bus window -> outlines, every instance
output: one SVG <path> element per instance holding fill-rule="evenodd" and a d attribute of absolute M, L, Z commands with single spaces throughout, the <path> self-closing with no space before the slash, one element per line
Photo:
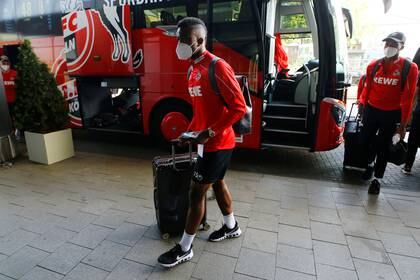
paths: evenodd
<path fill-rule="evenodd" d="M 257 87 L 258 81 L 258 73 L 261 68 L 259 56 L 260 51 L 258 42 L 257 23 L 254 17 L 251 0 L 224 0 L 211 3 L 213 6 L 212 24 L 211 28 L 212 32 L 211 36 L 213 40 L 210 44 L 214 53 L 227 61 L 234 69 L 237 73 L 246 74 L 249 78 L 251 90 L 258 91 Z M 201 4 L 198 11 L 200 18 L 205 19 L 207 12 L 207 5 Z"/>
<path fill-rule="evenodd" d="M 157 9 L 145 10 L 144 12 L 145 18 L 146 28 L 148 28 L 165 25 L 176 25 L 178 21 L 187 16 L 186 6 L 177 6 L 175 7 L 163 8 Z"/>
<path fill-rule="evenodd" d="M 53 35 L 61 35 L 60 10 L 60 2 L 53 0 L 24 0 L 16 2 L 17 32 L 24 37 L 32 36 Z"/>
<path fill-rule="evenodd" d="M 17 31 L 15 17 L 15 1 L 13 0 L 3 0 L 1 1 L 0 2 L 0 41 L 11 41 L 16 40 L 18 39 L 17 35 Z"/>
<path fill-rule="evenodd" d="M 289 61 L 289 67 L 292 73 L 303 67 L 301 66 L 316 57 L 315 50 L 315 44 L 313 36 L 313 30 L 311 30 L 311 25 L 308 19 L 305 6 L 302 0 L 283 0 L 278 4 L 277 11 L 277 17 L 275 29 L 275 32 L 281 34 L 282 44 L 287 54 Z"/>

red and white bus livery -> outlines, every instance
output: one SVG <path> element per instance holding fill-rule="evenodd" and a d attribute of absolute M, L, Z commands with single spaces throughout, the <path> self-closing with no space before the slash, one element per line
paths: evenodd
<path fill-rule="evenodd" d="M 208 29 L 208 49 L 228 62 L 237 73 L 248 76 L 252 96 L 253 110 L 253 124 L 252 133 L 238 137 L 238 147 L 257 149 L 264 147 L 281 147 L 306 149 L 310 151 L 323 151 L 335 148 L 342 142 L 347 70 L 345 28 L 340 0 L 88 0 L 1 0 L 0 5 L 0 52 L 8 55 L 15 65 L 17 47 L 23 39 L 31 39 L 34 50 L 41 60 L 48 64 L 70 108 L 69 125 L 75 128 L 137 133 L 153 136 L 164 142 L 176 137 L 188 127 L 192 114 L 189 94 L 187 90 L 187 76 L 188 62 L 178 60 L 175 54 L 177 21 L 187 16 L 199 17 L 206 22 Z M 281 53 L 281 68 L 274 64 L 280 60 L 277 53 Z"/>

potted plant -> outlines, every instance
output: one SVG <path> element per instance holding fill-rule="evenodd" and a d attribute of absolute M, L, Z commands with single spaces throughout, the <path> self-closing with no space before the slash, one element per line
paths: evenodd
<path fill-rule="evenodd" d="M 48 165 L 65 159 L 74 156 L 74 150 L 71 129 L 65 129 L 68 122 L 68 109 L 64 98 L 58 88 L 54 77 L 49 71 L 48 67 L 45 63 L 41 63 L 33 51 L 29 41 L 25 40 L 23 44 L 19 47 L 18 60 L 16 67 L 18 74 L 15 82 L 17 96 L 14 108 L 15 124 L 16 128 L 24 132 L 29 158 L 30 160 Z"/>

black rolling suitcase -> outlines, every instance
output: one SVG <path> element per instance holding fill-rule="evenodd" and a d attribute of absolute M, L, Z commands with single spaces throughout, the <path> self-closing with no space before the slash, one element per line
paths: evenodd
<path fill-rule="evenodd" d="M 172 156 L 158 156 L 153 159 L 154 193 L 154 200 L 157 223 L 163 239 L 167 239 L 172 235 L 177 235 L 183 233 L 189 204 L 189 192 L 194 165 L 197 159 L 197 155 L 193 152 L 190 144 L 188 154 L 175 154 L 175 143 L 172 143 Z M 209 227 L 206 222 L 206 214 L 202 222 L 202 229 L 207 230 Z"/>
<path fill-rule="evenodd" d="M 359 114 L 352 116 L 352 112 L 355 104 L 352 105 L 350 112 L 345 124 L 344 136 L 345 146 L 343 166 L 344 169 L 352 169 L 362 171 L 366 170 L 367 164 L 366 159 L 362 149 L 361 136 L 361 131 L 362 125 Z"/>

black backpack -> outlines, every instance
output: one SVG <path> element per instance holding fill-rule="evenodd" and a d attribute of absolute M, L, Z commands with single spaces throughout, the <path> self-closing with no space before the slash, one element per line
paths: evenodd
<path fill-rule="evenodd" d="M 251 133 L 252 127 L 252 105 L 247 77 L 243 75 L 235 75 L 236 78 L 241 88 L 244 97 L 246 108 L 246 112 L 244 116 L 237 122 L 232 126 L 236 134 L 243 135 Z M 216 81 L 215 70 L 215 64 L 222 58 L 214 57 L 209 65 L 208 72 L 209 80 L 212 88 L 215 93 L 220 97 L 222 102 L 226 108 L 229 108 L 228 105 L 221 94 L 218 86 Z M 187 78 L 189 79 L 192 70 L 192 66 L 188 70 Z"/>

